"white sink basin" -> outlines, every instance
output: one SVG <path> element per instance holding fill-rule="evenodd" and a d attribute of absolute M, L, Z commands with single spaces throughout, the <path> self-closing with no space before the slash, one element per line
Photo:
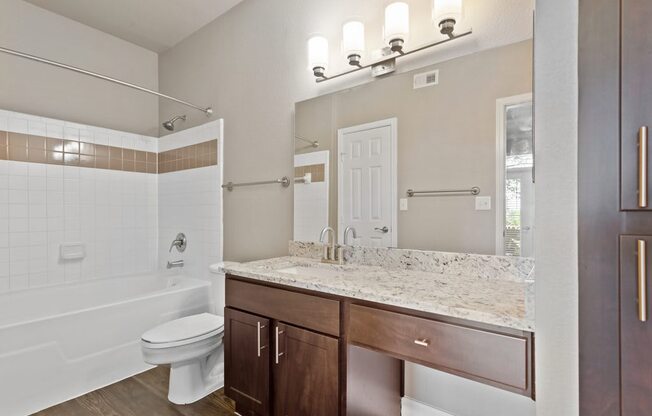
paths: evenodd
<path fill-rule="evenodd" d="M 295 267 L 290 267 L 281 269 L 277 269 L 277 272 L 294 275 L 321 278 L 333 278 L 338 277 L 342 275 L 342 271 L 323 267 L 294 266 Z"/>

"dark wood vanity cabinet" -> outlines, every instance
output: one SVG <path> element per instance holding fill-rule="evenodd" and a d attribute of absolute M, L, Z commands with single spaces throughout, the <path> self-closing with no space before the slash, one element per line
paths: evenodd
<path fill-rule="evenodd" d="M 295 415 L 332 416 L 338 414 L 339 396 L 338 390 L 339 382 L 338 355 L 339 343 L 337 339 L 282 323 L 275 323 L 274 332 L 278 327 L 279 335 L 278 349 L 273 362 L 275 415 Z"/>
<path fill-rule="evenodd" d="M 270 357 L 269 336 L 270 320 L 259 316 L 228 308 L 225 311 L 225 335 L 224 339 L 225 353 L 225 391 L 227 395 L 238 403 L 238 412 L 244 416 L 265 416 L 270 414 Z"/>
<path fill-rule="evenodd" d="M 227 306 L 225 313 L 225 394 L 236 402 L 236 409 L 242 416 L 267 416 L 272 415 L 287 416 L 332 416 L 338 414 L 340 405 L 339 358 L 339 302 L 289 291 L 227 279 Z M 320 333 L 319 330 L 332 332 L 336 336 Z M 292 325 L 288 321 L 305 327 Z"/>
<path fill-rule="evenodd" d="M 533 333 L 406 310 L 385 305 L 262 282 L 227 274 L 226 286 L 225 369 L 225 394 L 236 402 L 236 410 L 244 416 L 367 416 L 371 415 L 400 416 L 403 384 L 403 359 L 533 398 Z"/>

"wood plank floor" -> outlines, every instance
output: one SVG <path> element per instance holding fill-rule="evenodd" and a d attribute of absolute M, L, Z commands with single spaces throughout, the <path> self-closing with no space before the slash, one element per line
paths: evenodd
<path fill-rule="evenodd" d="M 173 404 L 167 400 L 167 393 L 169 374 L 169 368 L 159 366 L 154 369 L 79 397 L 34 414 L 40 416 L 168 416 L 235 416 L 233 403 L 220 390 L 201 400 L 192 404 L 182 406 Z"/>

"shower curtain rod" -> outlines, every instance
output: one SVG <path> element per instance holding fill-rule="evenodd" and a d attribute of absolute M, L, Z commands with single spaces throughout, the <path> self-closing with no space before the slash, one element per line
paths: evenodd
<path fill-rule="evenodd" d="M 107 81 L 111 82 L 157 96 L 166 99 L 188 106 L 203 112 L 208 116 L 212 116 L 213 112 L 211 107 L 203 108 L 183 100 L 167 95 L 158 92 L 138 85 L 123 81 L 90 71 L 69 65 L 50 60 L 25 53 L 2 47 L 0 47 L 0 52 L 28 59 L 79 73 Z"/>

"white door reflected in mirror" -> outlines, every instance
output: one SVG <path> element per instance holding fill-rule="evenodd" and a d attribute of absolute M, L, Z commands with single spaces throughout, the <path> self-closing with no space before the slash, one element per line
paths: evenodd
<path fill-rule="evenodd" d="M 339 224 L 338 231 L 339 236 L 338 241 L 343 242 L 343 231 L 350 226 L 356 229 L 357 237 L 352 244 L 376 247 L 397 247 L 396 225 L 397 221 L 395 204 L 396 198 L 396 130 L 397 120 L 394 118 L 338 130 L 338 149 L 341 149 L 338 167 L 339 174 L 338 183 Z"/>

